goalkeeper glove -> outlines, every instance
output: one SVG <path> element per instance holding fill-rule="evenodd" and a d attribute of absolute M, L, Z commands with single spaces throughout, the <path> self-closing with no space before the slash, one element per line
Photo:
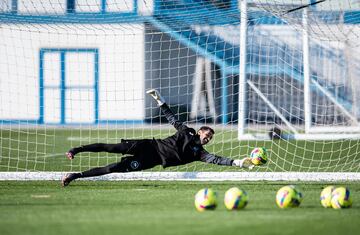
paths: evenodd
<path fill-rule="evenodd" d="M 145 92 L 150 95 L 157 103 L 159 107 L 163 105 L 165 102 L 165 100 L 160 94 L 157 90 L 153 89 L 149 90 Z"/>
<path fill-rule="evenodd" d="M 246 168 L 251 170 L 255 165 L 252 163 L 251 158 L 247 157 L 246 157 L 242 159 L 237 159 L 233 161 L 232 165 L 235 166 L 242 168 Z"/>

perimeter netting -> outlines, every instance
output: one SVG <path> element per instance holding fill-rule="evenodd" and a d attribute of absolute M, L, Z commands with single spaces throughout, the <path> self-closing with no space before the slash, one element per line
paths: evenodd
<path fill-rule="evenodd" d="M 217 0 L 184 0 L 162 1 L 136 0 L 117 1 L 105 0 L 46 0 L 5 0 L 0 5 L 0 104 L 0 139 L 1 145 L 0 172 L 50 172 L 81 171 L 119 161 L 122 155 L 102 153 L 82 153 L 70 162 L 63 154 L 72 147 L 93 143 L 116 143 L 124 139 L 164 138 L 175 132 L 145 91 L 151 88 L 158 89 L 178 118 L 196 129 L 207 124 L 216 130 L 214 141 L 206 149 L 210 152 L 235 159 L 247 156 L 255 146 L 268 148 L 270 161 L 267 165 L 257 168 L 254 172 L 312 172 L 314 180 L 322 172 L 359 172 L 360 116 L 359 94 L 360 84 L 359 38 L 360 34 L 360 3 L 356 1 L 304 1 L 299 0 L 255 1 Z M 146 177 L 158 177 L 167 172 L 188 172 L 193 178 L 199 172 L 223 172 L 224 179 L 244 170 L 196 162 L 191 164 L 163 169 L 157 167 L 142 174 Z"/>

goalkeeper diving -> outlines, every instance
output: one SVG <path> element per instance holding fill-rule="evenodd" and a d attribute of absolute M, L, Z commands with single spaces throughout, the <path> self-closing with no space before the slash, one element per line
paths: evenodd
<path fill-rule="evenodd" d="M 121 143 L 113 144 L 96 143 L 73 148 L 68 151 L 66 155 L 70 160 L 74 159 L 75 155 L 84 152 L 97 152 L 120 153 L 127 156 L 122 157 L 121 161 L 102 167 L 97 167 L 83 172 L 66 174 L 62 179 L 62 186 L 67 186 L 72 181 L 79 178 L 83 178 L 99 176 L 112 173 L 122 173 L 145 170 L 160 165 L 164 167 L 178 166 L 197 161 L 226 166 L 232 166 L 251 169 L 255 166 L 249 157 L 235 160 L 209 153 L 205 150 L 203 146 L 209 143 L 212 139 L 215 133 L 211 127 L 203 126 L 196 131 L 177 119 L 157 90 L 151 89 L 146 92 L 155 100 L 170 124 L 174 126 L 177 131 L 175 134 L 164 139 L 148 139 L 128 140 L 122 139 Z"/>

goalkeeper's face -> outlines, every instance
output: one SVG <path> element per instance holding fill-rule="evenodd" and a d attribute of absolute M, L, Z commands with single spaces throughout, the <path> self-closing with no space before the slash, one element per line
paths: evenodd
<path fill-rule="evenodd" d="M 199 130 L 198 133 L 200 139 L 201 145 L 205 145 L 210 142 L 210 141 L 213 137 L 213 133 L 209 130 Z"/>

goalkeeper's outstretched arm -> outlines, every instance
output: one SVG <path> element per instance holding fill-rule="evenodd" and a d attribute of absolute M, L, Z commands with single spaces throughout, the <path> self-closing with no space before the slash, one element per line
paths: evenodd
<path fill-rule="evenodd" d="M 229 158 L 218 156 L 214 154 L 208 153 L 208 152 L 204 150 L 202 152 L 201 151 L 200 160 L 204 162 L 218 165 L 231 166 L 236 166 L 236 167 L 252 169 L 254 166 L 252 163 L 250 158 L 246 157 L 242 159 L 238 159 L 234 160 Z"/>
<path fill-rule="evenodd" d="M 145 92 L 150 95 L 157 103 L 163 113 L 167 119 L 170 124 L 174 126 L 177 130 L 182 130 L 180 129 L 188 128 L 183 122 L 179 121 L 166 103 L 164 99 L 157 90 L 153 89 L 149 90 Z"/>

